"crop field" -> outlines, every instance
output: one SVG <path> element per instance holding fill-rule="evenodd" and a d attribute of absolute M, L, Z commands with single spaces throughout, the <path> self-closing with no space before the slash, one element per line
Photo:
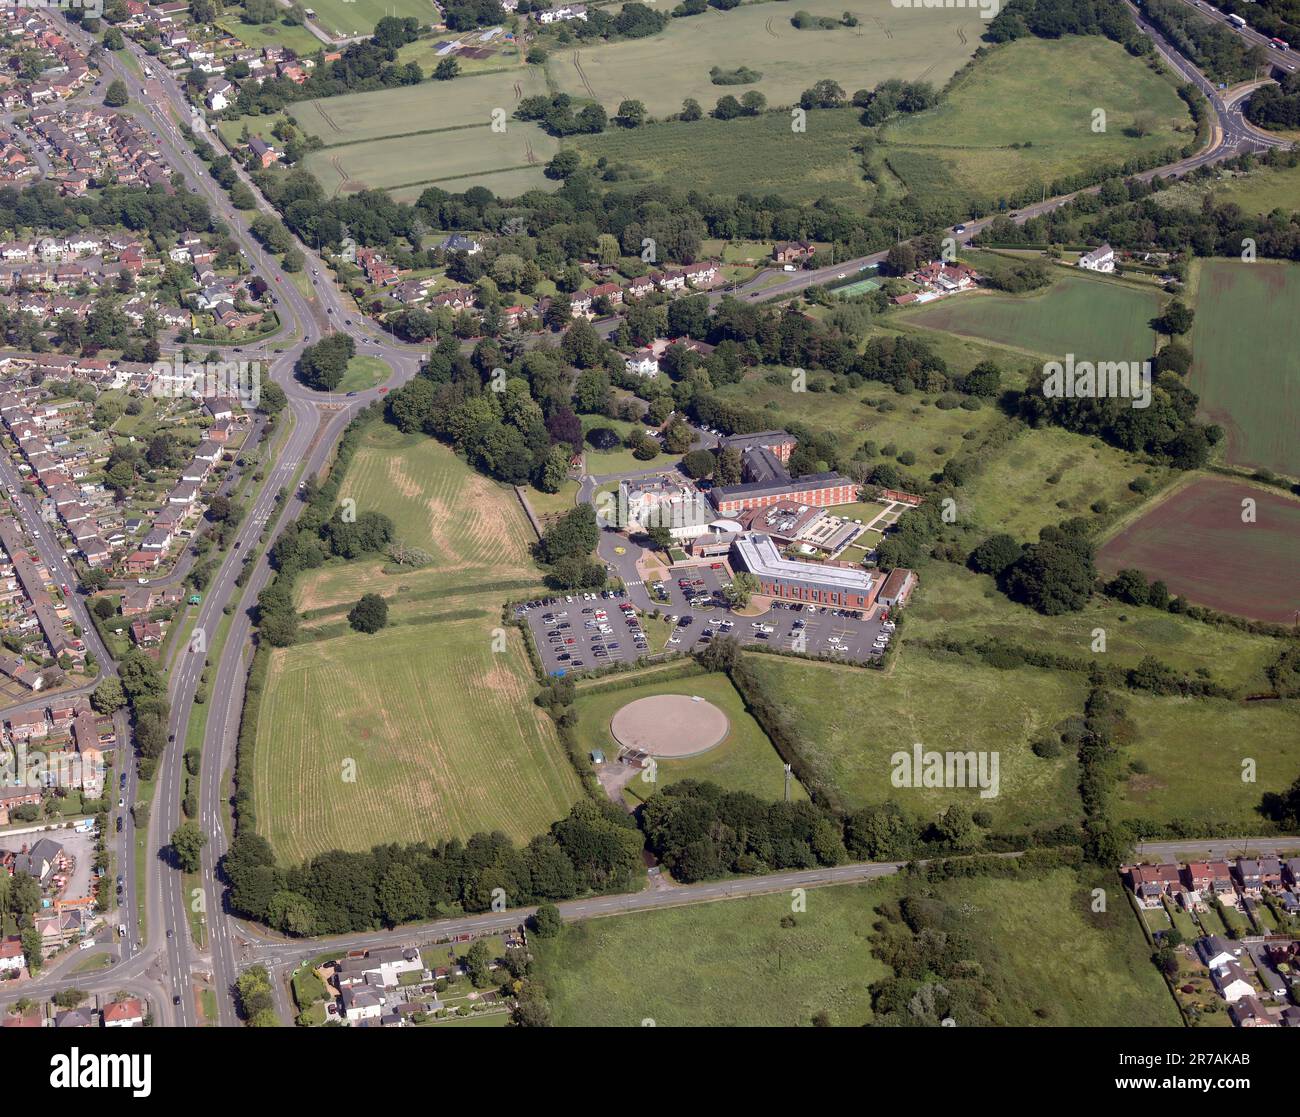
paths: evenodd
<path fill-rule="evenodd" d="M 758 89 L 772 105 L 794 105 L 802 91 L 824 77 L 837 80 L 849 94 L 887 79 L 928 80 L 940 86 L 973 55 L 986 26 L 976 9 L 898 9 L 888 0 L 861 0 L 854 9 L 861 25 L 829 31 L 799 31 L 789 23 L 795 11 L 787 6 L 747 4 L 723 13 L 712 9 L 694 18 L 672 20 L 661 34 L 581 49 L 558 48 L 546 65 L 551 80 L 574 98 L 599 100 L 611 113 L 624 98 L 640 99 L 654 117 L 679 111 L 684 98 L 693 97 L 708 109 L 724 94 Z M 761 81 L 741 87 L 713 85 L 710 68 L 734 69 L 743 65 L 762 73 Z M 811 0 L 798 6 L 816 16 L 840 17 L 845 9 L 834 0 Z"/>
<path fill-rule="evenodd" d="M 1142 458 L 1096 440 L 1053 427 L 1027 430 L 998 453 L 957 495 L 958 515 L 978 524 L 990 532 L 1004 532 L 1023 542 L 1035 542 L 1042 527 L 1076 516 L 1089 517 L 1093 505 L 1104 501 L 1109 512 L 1139 505 L 1145 498 L 1128 488 L 1131 480 L 1144 475 L 1157 487 L 1166 480 L 1167 470 L 1143 462 Z"/>
<path fill-rule="evenodd" d="M 779 112 L 746 119 L 659 123 L 628 130 L 614 129 L 598 135 L 578 137 L 574 143 L 587 164 L 602 158 L 629 171 L 627 182 L 633 186 L 646 181 L 689 182 L 692 188 L 713 194 L 776 193 L 793 201 L 813 201 L 825 195 L 870 206 L 879 188 L 865 178 L 860 156 L 851 149 L 865 136 L 856 109 L 838 109 L 809 113 L 807 132 L 792 133 L 788 116 Z"/>
<path fill-rule="evenodd" d="M 1191 602 L 1241 616 L 1284 624 L 1294 623 L 1300 602 L 1300 502 L 1274 491 L 1212 477 L 1199 477 L 1159 503 L 1104 544 L 1098 552 L 1097 566 L 1106 573 L 1135 566 L 1152 579 L 1163 579 L 1173 593 L 1187 597 Z M 1255 500 L 1255 522 L 1243 522 L 1243 499 Z"/>
<path fill-rule="evenodd" d="M 1295 324 L 1300 315 L 1300 264 L 1208 260 L 1200 262 L 1195 302 L 1196 316 L 1193 328 L 1191 385 L 1200 397 L 1202 413 L 1227 431 L 1227 460 L 1233 464 L 1266 468 L 1292 476 L 1300 476 L 1300 441 L 1295 437 L 1300 424 L 1300 377 L 1296 376 Z"/>
<path fill-rule="evenodd" d="M 768 692 L 797 722 L 807 743 L 850 808 L 894 800 L 914 814 L 932 822 L 950 802 L 961 801 L 972 810 L 988 810 L 1000 831 L 1019 826 L 1063 822 L 1078 815 L 1075 758 L 1040 759 L 1029 750 L 1032 742 L 1083 709 L 1084 678 L 1028 668 L 1004 670 L 976 666 L 965 660 L 932 657 L 920 649 L 906 648 L 888 674 L 755 654 L 747 658 Z M 1000 784 L 998 796 L 981 800 L 976 789 L 894 788 L 890 756 L 899 750 L 909 753 L 918 741 L 925 750 L 999 752 Z"/>
<path fill-rule="evenodd" d="M 1135 607 L 1096 595 L 1081 612 L 1049 617 L 1012 602 L 996 588 L 993 579 L 950 564 L 934 562 L 927 567 L 908 612 L 906 637 L 927 640 L 950 638 L 961 641 L 994 638 L 1034 650 L 1100 660 L 1107 664 L 1133 668 L 1148 654 L 1184 673 L 1206 669 L 1213 680 L 1247 694 L 1270 690 L 1265 671 L 1282 649 L 1277 640 L 1229 628 L 1209 625 L 1151 607 Z M 1093 654 L 1094 631 L 1099 628 L 1105 631 L 1105 653 Z"/>
<path fill-rule="evenodd" d="M 404 586 L 426 590 L 540 579 L 527 549 L 534 536 L 512 491 L 475 472 L 444 445 L 421 435 L 403 435 L 387 424 L 377 423 L 367 433 L 349 467 L 339 496 L 356 500 L 356 512 L 380 511 L 394 520 L 397 540 L 430 553 L 434 561 L 427 567 L 386 575 L 382 559 L 327 564 L 299 577 L 295 594 L 300 608 L 309 609 L 355 600 L 363 592 L 394 593 Z"/>
<path fill-rule="evenodd" d="M 885 160 L 913 193 L 932 203 L 946 201 L 959 204 L 972 198 L 994 200 L 1038 183 L 1048 188 L 1056 179 L 1101 165 L 1113 164 L 1185 144 L 1194 134 L 1186 107 L 1173 86 L 1115 43 L 1099 36 L 1067 37 L 1057 40 L 1024 38 L 996 48 L 953 88 L 943 104 L 931 110 L 896 120 L 885 128 Z M 1106 108 L 1105 131 L 1093 131 L 1093 106 Z"/>
<path fill-rule="evenodd" d="M 1196 826 L 1230 825 L 1245 833 L 1263 821 L 1257 811 L 1265 792 L 1284 792 L 1294 781 L 1300 768 L 1300 702 L 1235 702 L 1218 699 L 1187 699 L 1128 694 L 1124 698 L 1136 727 L 1133 741 L 1124 748 L 1125 759 L 1141 761 L 1143 770 L 1127 776 L 1116 797 L 1116 815 L 1185 826 L 1188 832 L 1215 833 Z M 1254 760 L 1253 781 L 1243 778 L 1243 760 Z"/>
<path fill-rule="evenodd" d="M 415 195 L 431 184 L 457 193 L 474 186 L 485 186 L 506 196 L 558 185 L 542 177 L 541 168 L 559 149 L 559 143 L 534 124 L 512 121 L 506 133 L 494 133 L 489 126 L 467 127 L 352 143 L 310 153 L 305 164 L 330 195 L 367 188 L 376 189 L 403 187 L 414 190 Z"/>
<path fill-rule="evenodd" d="M 1116 281 L 1089 278 L 1063 271 L 1049 287 L 1027 295 L 989 294 L 957 295 L 900 313 L 897 322 L 981 339 L 1035 354 L 1061 359 L 1070 352 L 1078 360 L 1147 360 L 1155 351 L 1156 336 L 1148 323 L 1161 312 L 1158 294 Z"/>
<path fill-rule="evenodd" d="M 691 758 L 658 760 L 655 783 L 647 783 L 635 778 L 627 789 L 633 802 L 649 797 L 657 788 L 688 779 L 711 781 L 728 790 L 746 791 L 767 801 L 784 797 L 784 763 L 760 726 L 746 711 L 743 703 L 727 676 L 719 674 L 658 682 L 648 681 L 642 686 L 580 695 L 576 703 L 579 719 L 577 731 L 584 753 L 601 748 L 611 760 L 619 747 L 608 729 L 613 715 L 626 704 L 640 698 L 663 693 L 698 695 L 724 711 L 730 724 L 728 738 L 710 751 Z M 794 798 L 806 798 L 806 793 L 796 780 L 792 785 Z"/>
<path fill-rule="evenodd" d="M 363 850 L 378 842 L 466 838 L 475 831 L 500 829 L 521 842 L 547 829 L 579 796 L 577 779 L 546 715 L 530 702 L 533 683 L 518 633 L 510 632 L 507 652 L 493 654 L 493 618 L 439 622 L 435 633 L 427 626 L 396 626 L 372 636 L 354 633 L 274 651 L 261 710 L 253 774 L 260 827 L 282 861 L 292 864 L 327 849 Z M 356 779 L 344 778 L 351 765 Z"/>
<path fill-rule="evenodd" d="M 866 884 L 810 890 L 806 910 L 789 923 L 790 897 L 781 894 L 568 924 L 557 938 L 535 942 L 537 963 L 556 1025 L 633 1028 L 650 1019 L 660 1026 L 805 1026 L 822 1011 L 835 1026 L 861 1026 L 873 1020 L 868 986 L 891 972 L 871 951 L 870 939 L 878 905 L 923 886 L 894 877 Z M 1136 923 L 1123 910 L 1104 928 L 1087 921 L 1085 903 L 1066 902 L 1080 886 L 1071 872 L 1061 870 L 1036 879 L 954 879 L 943 884 L 942 900 L 963 912 L 970 925 L 963 929 L 997 996 L 1002 1015 L 1011 1025 L 1138 1026 L 1176 1025 L 1177 1017 Z"/>
<path fill-rule="evenodd" d="M 336 37 L 346 37 L 370 34 L 380 19 L 386 16 L 414 17 L 422 24 L 440 23 L 440 14 L 432 0 L 312 0 L 310 5 L 316 13 L 315 22 L 323 29 Z"/>

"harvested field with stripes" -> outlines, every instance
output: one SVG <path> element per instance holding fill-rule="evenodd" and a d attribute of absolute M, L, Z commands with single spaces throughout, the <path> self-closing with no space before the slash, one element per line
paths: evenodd
<path fill-rule="evenodd" d="M 385 574 L 385 559 L 331 563 L 301 576 L 296 583 L 296 602 L 303 611 L 356 600 L 364 592 L 377 592 L 386 596 L 405 591 L 448 590 L 510 582 L 537 582 L 541 577 L 528 551 L 534 535 L 512 490 L 473 471 L 446 446 L 421 434 L 404 435 L 385 423 L 376 423 L 366 434 L 351 463 L 339 495 L 356 501 L 356 513 L 380 511 L 394 521 L 398 541 L 428 553 L 433 561 L 427 566 Z"/>
<path fill-rule="evenodd" d="M 505 651 L 494 653 L 492 638 L 497 619 L 490 616 L 428 625 L 400 625 L 371 636 L 353 633 L 274 651 L 260 714 L 254 766 L 255 792 L 261 831 L 284 863 L 295 863 L 329 849 L 364 850 L 380 842 L 448 839 L 499 829 L 522 843 L 565 814 L 580 794 L 579 783 L 547 716 L 530 701 L 534 685 L 517 631 L 509 630 Z"/>

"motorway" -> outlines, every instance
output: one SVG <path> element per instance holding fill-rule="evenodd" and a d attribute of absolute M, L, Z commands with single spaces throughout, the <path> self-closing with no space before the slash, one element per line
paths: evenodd
<path fill-rule="evenodd" d="M 181 649 L 169 678 L 172 738 L 158 769 L 146 845 L 156 853 L 137 880 L 129 826 L 119 845 L 118 866 L 127 877 L 127 896 L 145 899 L 145 935 L 138 939 L 133 924 L 115 965 L 75 982 L 90 993 L 130 988 L 151 998 L 159 1025 L 196 1026 L 202 1022 L 191 989 L 195 977 L 206 977 L 217 992 L 219 1024 L 237 1024 L 230 991 L 239 968 L 260 960 L 281 974 L 299 961 L 328 949 L 342 950 L 518 924 L 529 912 L 519 909 L 337 939 L 289 940 L 247 927 L 225 912 L 214 868 L 228 845 L 228 779 L 232 766 L 253 632 L 249 608 L 273 574 L 263 553 L 242 588 L 235 584 L 245 556 L 255 552 L 264 531 L 271 539 L 301 511 L 297 482 L 322 470 L 350 418 L 380 395 L 377 387 L 345 399 L 314 392 L 293 379 L 293 365 L 307 344 L 339 327 L 356 337 L 359 351 L 382 358 L 393 368 L 387 387 L 398 387 L 415 375 L 423 348 L 396 343 L 374 323 L 346 307 L 332 282 L 322 279 L 310 301 L 248 232 L 248 218 L 234 207 L 180 134 L 174 120 L 193 119 L 180 87 L 128 39 L 145 79 L 140 79 L 110 51 L 100 55 L 105 78 L 125 81 L 134 105 L 148 115 L 165 159 L 229 226 L 251 265 L 270 281 L 287 344 L 269 352 L 275 338 L 250 348 L 269 364 L 269 376 L 286 391 L 289 405 L 277 423 L 291 425 L 267 478 L 239 530 L 237 540 L 205 592 L 196 627 L 211 646 L 228 603 L 236 607 L 212 677 L 202 751 L 200 821 L 207 838 L 196 896 L 165 856 L 171 833 L 181 823 L 182 757 L 206 652 Z M 900 869 L 894 863 L 844 866 L 568 902 L 560 907 L 567 918 L 573 919 L 878 877 Z M 1138 177 L 1175 174 L 1279 142 L 1246 126 L 1236 110 L 1244 91 L 1226 100 L 1192 67 L 1148 29 L 1162 55 L 1210 98 L 1215 119 L 1207 148 L 1193 156 Z M 763 302 L 790 298 L 807 288 L 885 259 L 885 251 L 797 274 L 759 291 L 762 274 L 732 293 Z M 71 584 L 70 570 L 50 532 L 41 526 L 37 544 L 52 573 Z M 78 598 L 72 608 L 106 674 L 114 668 Z M 45 995 L 72 984 L 55 964 L 54 973 L 23 986 L 20 996 Z M 191 904 L 206 912 L 208 943 L 196 949 L 189 934 Z M 1069 199 L 1055 198 L 1022 209 L 1012 218 L 1020 223 Z M 283 980 L 273 982 L 281 1020 L 292 1021 Z M 304 246 L 308 269 L 329 275 L 317 254 Z M 967 241 L 996 218 L 972 221 L 959 239 Z M 29 500 L 20 510 L 30 533 L 36 510 Z M 74 25 L 69 32 L 88 51 L 91 39 Z M 291 494 L 277 510 L 277 495 L 282 488 Z M 132 773 L 128 803 L 137 793 Z"/>

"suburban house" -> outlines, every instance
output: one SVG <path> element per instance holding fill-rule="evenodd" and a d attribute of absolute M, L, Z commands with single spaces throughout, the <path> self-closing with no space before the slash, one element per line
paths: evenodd
<path fill-rule="evenodd" d="M 1114 251 L 1108 243 L 1081 256 L 1078 261 L 1078 266 L 1084 269 L 1104 273 L 1112 273 L 1115 268 L 1115 256 Z"/>
<path fill-rule="evenodd" d="M 1258 992 L 1249 980 L 1245 970 L 1234 960 L 1210 971 L 1215 988 L 1226 1001 L 1231 1004 L 1245 997 L 1254 995 Z"/>
<path fill-rule="evenodd" d="M 104 1006 L 102 1013 L 103 1027 L 142 1027 L 145 1019 L 145 1011 L 143 1003 L 138 998 L 129 998 L 124 1000 L 111 1003 Z"/>

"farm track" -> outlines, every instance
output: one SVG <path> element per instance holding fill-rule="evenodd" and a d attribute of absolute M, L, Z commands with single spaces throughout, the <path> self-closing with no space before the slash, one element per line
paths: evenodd
<path fill-rule="evenodd" d="M 316 108 L 322 119 L 335 131 L 342 134 L 343 130 L 338 124 L 318 102 Z"/>
<path fill-rule="evenodd" d="M 576 71 L 584 87 L 593 100 L 598 100 L 597 96 L 581 64 L 580 57 L 580 52 L 575 51 L 573 55 L 572 61 Z"/>
<path fill-rule="evenodd" d="M 774 17 L 766 19 L 765 26 L 766 32 L 773 37 L 780 38 L 779 34 L 774 29 Z"/>
<path fill-rule="evenodd" d="M 960 27 L 956 29 L 956 34 L 959 42 L 963 45 L 968 45 L 968 39 L 964 30 Z"/>
<path fill-rule="evenodd" d="M 451 125 L 443 127 L 435 128 L 341 141 L 337 143 L 323 145 L 317 150 L 330 150 L 395 139 L 482 128 L 486 126 L 481 123 L 474 123 Z"/>
<path fill-rule="evenodd" d="M 500 167 L 481 169 L 456 175 L 445 176 L 434 179 L 427 179 L 390 185 L 386 185 L 383 189 L 387 191 L 406 189 L 417 186 L 437 185 L 441 183 L 461 180 L 511 171 L 533 169 L 541 160 L 535 160 L 534 162 Z"/>
<path fill-rule="evenodd" d="M 891 29 L 878 17 L 873 16 L 872 20 L 882 32 L 887 39 L 893 39 L 894 35 Z"/>

